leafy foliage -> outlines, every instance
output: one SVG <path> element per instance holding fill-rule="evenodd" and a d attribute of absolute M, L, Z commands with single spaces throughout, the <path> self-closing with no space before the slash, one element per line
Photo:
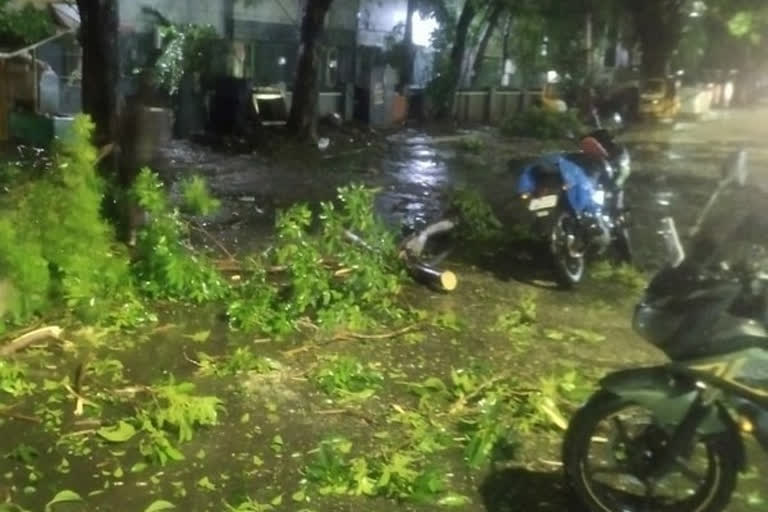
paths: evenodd
<path fill-rule="evenodd" d="M 149 221 L 138 234 L 134 268 L 141 290 L 151 297 L 172 299 L 200 303 L 225 298 L 229 291 L 224 279 L 205 256 L 192 251 L 188 242 L 189 228 L 182 218 L 178 209 L 170 205 L 162 183 L 156 174 L 146 168 L 139 173 L 133 188 L 133 193 L 138 203 L 148 213 Z M 185 197 L 192 200 L 190 206 L 213 207 L 216 201 L 207 197 L 204 186 L 194 179 L 185 189 Z"/>
<path fill-rule="evenodd" d="M 26 2 L 19 8 L 13 5 L 11 0 L 0 0 L 0 41 L 7 45 L 18 45 L 31 44 L 46 38 L 54 33 L 54 27 L 51 21 L 51 17 L 47 10 L 36 7 L 32 2 Z"/>
<path fill-rule="evenodd" d="M 216 396 L 198 396 L 191 394 L 195 389 L 193 384 L 187 382 L 177 384 L 172 381 L 167 384 L 154 388 L 154 395 L 156 408 L 152 413 L 153 423 L 159 428 L 168 428 L 178 432 L 178 442 L 184 442 L 192 439 L 194 428 L 198 426 L 211 426 L 217 423 L 221 402 Z"/>
<path fill-rule="evenodd" d="M 184 201 L 184 206 L 186 210 L 194 214 L 207 215 L 216 212 L 220 206 L 220 201 L 212 196 L 204 179 L 198 176 L 195 176 L 186 180 L 182 184 L 182 193 Z"/>
<path fill-rule="evenodd" d="M 353 444 L 345 438 L 331 438 L 321 442 L 314 459 L 307 467 L 305 471 L 308 480 L 318 486 L 320 495 L 330 495 L 381 496 L 417 502 L 435 502 L 445 489 L 444 473 L 428 465 L 424 455 L 413 451 L 397 450 L 391 452 L 383 451 L 372 456 L 351 456 Z"/>
<path fill-rule="evenodd" d="M 8 394 L 13 397 L 19 397 L 28 395 L 34 391 L 36 387 L 34 383 L 30 382 L 26 377 L 26 369 L 21 363 L 14 361 L 0 360 L 0 391 Z"/>
<path fill-rule="evenodd" d="M 239 297 L 232 301 L 228 310 L 231 323 L 237 328 L 281 335 L 297 330 L 300 319 L 312 318 L 320 328 L 329 329 L 343 328 L 360 329 L 368 327 L 377 320 L 398 319 L 404 314 L 395 302 L 404 276 L 402 269 L 392 264 L 397 261 L 394 237 L 373 213 L 373 191 L 356 185 L 339 189 L 339 206 L 331 202 L 321 204 L 319 233 L 311 232 L 315 219 L 307 205 L 299 204 L 279 214 L 276 222 L 277 242 L 274 248 L 260 259 L 252 260 L 248 266 L 251 276 L 239 289 Z M 274 282 L 265 270 L 270 267 L 282 269 L 279 282 Z M 350 242 L 350 233 L 364 236 L 357 242 Z"/>
<path fill-rule="evenodd" d="M 137 415 L 137 420 L 143 435 L 139 445 L 140 453 L 153 462 L 164 465 L 169 461 L 181 461 L 185 458 L 167 434 L 175 434 L 177 444 L 192 440 L 196 428 L 216 425 L 222 405 L 221 400 L 214 396 L 200 396 L 192 394 L 195 389 L 194 385 L 188 382 L 176 383 L 172 380 L 168 383 L 151 388 L 153 401 L 150 406 L 139 411 Z M 123 431 L 128 430 L 122 426 Z"/>
<path fill-rule="evenodd" d="M 197 73 L 205 71 L 210 62 L 214 61 L 214 44 L 219 38 L 214 27 L 207 25 L 203 26 L 191 24 L 169 24 L 161 27 L 162 52 L 155 63 L 155 69 L 156 79 L 160 86 L 171 95 L 176 95 L 182 79 L 186 73 Z"/>
<path fill-rule="evenodd" d="M 530 335 L 532 332 L 537 320 L 537 311 L 536 294 L 528 293 L 523 295 L 518 303 L 511 310 L 500 313 L 491 331 L 502 333 L 511 338 Z"/>
<path fill-rule="evenodd" d="M 370 367 L 365 366 L 356 358 L 349 356 L 337 356 L 330 358 L 322 364 L 312 376 L 313 380 L 323 392 L 332 396 L 349 399 L 366 399 L 373 395 L 383 380 L 382 374 Z"/>
<path fill-rule="evenodd" d="M 496 239 L 501 235 L 502 224 L 494 213 L 491 207 L 476 190 L 460 187 L 453 190 L 448 199 L 451 210 L 455 211 L 459 219 L 459 224 L 458 228 L 461 236 L 469 240 L 478 241 L 488 241 Z"/>
<path fill-rule="evenodd" d="M 507 136 L 528 137 L 542 139 L 554 139 L 563 138 L 571 134 L 577 134 L 583 131 L 581 123 L 574 112 L 561 113 L 533 107 L 506 120 L 502 127 L 502 132 Z"/>
<path fill-rule="evenodd" d="M 104 319 L 119 304 L 135 301 L 126 255 L 115 247 L 112 230 L 101 215 L 101 203 L 105 187 L 95 171 L 97 154 L 89 141 L 94 127 L 87 117 L 78 115 L 73 125 L 73 134 L 59 144 L 50 167 L 37 180 L 23 181 L 0 198 L 0 280 L 7 279 L 11 286 L 5 318 L 1 322 L 19 323 L 29 320 L 33 315 L 46 309 L 52 299 L 63 299 L 69 308 L 88 320 Z"/>
<path fill-rule="evenodd" d="M 465 151 L 472 153 L 480 153 L 485 147 L 485 143 L 482 138 L 475 136 L 468 136 L 460 139 L 458 144 L 459 148 Z"/>
<path fill-rule="evenodd" d="M 220 358 L 215 358 L 203 353 L 199 353 L 200 365 L 200 373 L 204 375 L 226 376 L 231 375 L 237 375 L 248 372 L 265 373 L 281 369 L 282 366 L 276 361 L 262 356 L 258 356 L 248 347 L 238 347 L 231 354 L 226 357 Z"/>

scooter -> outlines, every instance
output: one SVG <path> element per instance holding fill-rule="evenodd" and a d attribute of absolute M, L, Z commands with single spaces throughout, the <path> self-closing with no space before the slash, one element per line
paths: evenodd
<path fill-rule="evenodd" d="M 564 287 L 574 287 L 585 278 L 587 256 L 604 255 L 611 247 L 618 262 L 631 263 L 632 257 L 628 224 L 628 212 L 624 204 L 624 185 L 631 172 L 630 156 L 626 148 L 616 142 L 611 132 L 606 129 L 599 128 L 579 140 L 581 151 L 549 154 L 539 158 L 523 169 L 518 182 L 517 190 L 527 209 L 533 216 L 533 233 L 547 244 L 556 272 L 557 281 Z"/>
<path fill-rule="evenodd" d="M 764 241 L 767 227 L 759 217 L 749 218 L 720 242 L 703 234 L 702 227 L 722 191 L 736 184 L 744 186 L 747 174 L 745 152 L 734 153 L 725 165 L 721 180 L 691 232 L 692 242 L 685 252 L 672 217 L 664 217 L 660 231 L 667 245 L 669 264 L 655 275 L 634 314 L 633 328 L 647 340 L 662 349 L 672 361 L 660 366 L 617 371 L 602 379 L 599 389 L 572 418 L 563 443 L 563 458 L 566 480 L 577 498 L 592 512 L 721 512 L 727 507 L 740 475 L 746 468 L 746 454 L 742 436 L 750 434 L 768 451 L 768 275 L 755 268 L 754 257 L 743 258 L 742 265 L 723 256 L 747 237 L 749 244 Z M 726 231 L 719 229 L 714 231 L 717 236 Z"/>

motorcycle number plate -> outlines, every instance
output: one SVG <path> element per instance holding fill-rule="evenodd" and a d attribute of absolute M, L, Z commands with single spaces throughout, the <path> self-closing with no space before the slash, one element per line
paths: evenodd
<path fill-rule="evenodd" d="M 553 208 L 557 206 L 558 200 L 558 195 L 549 195 L 538 198 L 535 198 L 530 201 L 529 206 L 529 211 L 536 211 Z"/>

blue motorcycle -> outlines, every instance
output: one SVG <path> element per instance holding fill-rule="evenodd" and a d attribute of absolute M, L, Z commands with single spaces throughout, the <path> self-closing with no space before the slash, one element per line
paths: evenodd
<path fill-rule="evenodd" d="M 626 148 L 616 143 L 611 133 L 604 129 L 599 129 L 580 139 L 581 151 L 550 154 L 540 157 L 523 169 L 517 187 L 527 209 L 533 217 L 534 233 L 547 243 L 555 268 L 558 282 L 565 287 L 573 287 L 582 281 L 586 272 L 586 260 L 588 256 L 600 256 L 612 249 L 618 262 L 632 263 L 628 224 L 628 214 L 624 204 L 624 185 L 631 172 L 630 156 Z"/>

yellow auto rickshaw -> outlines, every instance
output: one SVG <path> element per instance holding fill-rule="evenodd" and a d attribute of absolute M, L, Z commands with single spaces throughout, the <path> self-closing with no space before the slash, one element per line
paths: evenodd
<path fill-rule="evenodd" d="M 674 80 L 662 78 L 647 79 L 641 88 L 640 95 L 638 112 L 641 118 L 650 119 L 669 119 L 674 118 L 679 114 L 681 107 L 681 102 L 678 92 L 678 88 Z"/>

